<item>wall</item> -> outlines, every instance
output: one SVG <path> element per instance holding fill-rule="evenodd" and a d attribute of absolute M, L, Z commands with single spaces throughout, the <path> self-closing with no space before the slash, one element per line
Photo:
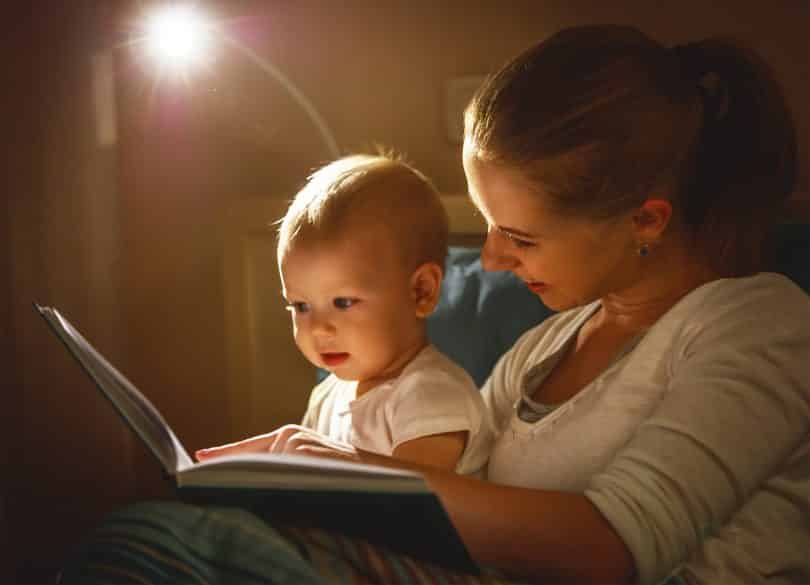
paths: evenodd
<path fill-rule="evenodd" d="M 72 544 L 114 507 L 133 499 L 136 495 L 132 440 L 118 419 L 33 310 L 32 302 L 58 305 L 112 360 L 120 359 L 127 334 L 121 326 L 117 272 L 118 250 L 116 151 L 100 149 L 95 140 L 90 60 L 98 34 L 96 6 L 84 0 L 70 3 L 21 4 L 8 14 L 15 24 L 13 33 L 5 38 L 9 79 L 3 84 L 8 114 L 5 161 L 8 165 L 3 214 L 3 327 L 5 379 L 2 410 L 3 468 L 0 485 L 0 540 L 6 562 L 0 571 L 1 582 L 46 582 Z"/>
<path fill-rule="evenodd" d="M 238 438 L 246 431 L 230 424 L 235 406 L 229 400 L 223 272 L 227 214 L 244 198 L 289 196 L 311 168 L 329 157 L 302 111 L 274 81 L 233 49 L 215 51 L 207 68 L 180 80 L 160 79 L 136 53 L 117 48 L 118 145 L 100 148 L 95 138 L 90 59 L 101 48 L 130 38 L 140 2 L 133 1 L 19 2 L 18 34 L 10 36 L 10 92 L 13 111 L 10 187 L 3 220 L 8 299 L 0 309 L 4 328 L 11 330 L 12 351 L 3 355 L 10 383 L 4 415 L 4 487 L 0 507 L 17 548 L 7 571 L 24 577 L 44 574 L 99 517 L 123 502 L 166 492 L 155 466 L 32 313 L 31 300 L 58 305 L 155 402 L 190 449 Z M 514 0 L 507 2 L 332 0 L 254 0 L 206 4 L 235 36 L 269 58 L 309 96 L 330 125 L 342 150 L 367 149 L 376 142 L 402 150 L 447 192 L 464 192 L 458 146 L 445 137 L 443 86 L 450 77 L 488 72 L 521 48 L 565 25 L 615 21 L 638 26 L 666 43 L 682 42 L 720 32 L 746 37 L 773 64 L 794 107 L 800 132 L 804 189 L 809 188 L 810 60 L 806 30 L 810 5 L 802 0 L 655 3 L 639 0 Z M 300 404 L 308 390 L 286 388 L 282 377 L 273 392 L 279 401 Z M 255 415 L 270 427 L 281 421 L 269 410 Z"/>
<path fill-rule="evenodd" d="M 222 47 L 213 51 L 209 65 L 178 80 L 163 76 L 159 81 L 147 63 L 129 54 L 123 82 L 122 180 L 125 211 L 125 309 L 131 328 L 130 367 L 178 426 L 182 436 L 194 447 L 236 438 L 253 429 L 229 428 L 219 422 L 238 408 L 222 397 L 228 382 L 222 359 L 227 347 L 221 314 L 224 293 L 221 279 L 223 220 L 238 199 L 248 197 L 289 197 L 311 168 L 330 156 L 302 111 L 276 81 L 237 51 Z M 734 34 L 744 37 L 770 60 L 784 80 L 799 122 L 803 160 L 807 160 L 808 111 L 800 106 L 810 101 L 806 32 L 800 23 L 809 11 L 805 2 L 717 2 L 710 5 L 697 1 L 663 5 L 631 0 L 608 3 L 596 1 L 552 2 L 468 3 L 457 0 L 402 2 L 357 0 L 347 4 L 312 0 L 293 2 L 224 2 L 208 8 L 229 34 L 254 48 L 290 77 L 322 113 L 344 151 L 367 149 L 377 142 L 403 151 L 447 192 L 464 192 L 458 145 L 446 139 L 443 103 L 445 81 L 453 77 L 487 72 L 530 42 L 568 24 L 616 21 L 636 25 L 668 44 L 715 34 Z M 280 409 L 286 413 L 302 407 L 307 391 L 287 385 L 281 372 L 277 387 L 267 389 L 275 402 L 297 405 Z M 262 413 L 269 428 L 281 422 L 270 409 Z"/>

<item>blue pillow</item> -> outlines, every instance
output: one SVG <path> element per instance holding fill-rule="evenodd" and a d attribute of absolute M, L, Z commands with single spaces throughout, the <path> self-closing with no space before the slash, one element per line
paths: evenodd
<path fill-rule="evenodd" d="M 805 291 L 810 293 L 810 224 L 804 223 L 787 223 L 780 226 L 775 235 L 775 264 L 774 271 L 781 273 L 790 278 Z"/>
<path fill-rule="evenodd" d="M 436 310 L 427 320 L 428 335 L 432 343 L 467 371 L 479 387 L 483 384 L 500 356 L 512 346 L 518 337 L 553 313 L 519 279 L 509 272 L 485 272 L 481 265 L 479 248 L 451 247 L 445 265 L 445 272 L 440 300 Z M 810 223 L 786 223 L 778 227 L 775 239 L 775 263 L 773 270 L 789 277 L 810 294 Z M 323 379 L 328 372 L 319 371 L 318 380 Z"/>
<path fill-rule="evenodd" d="M 465 369 L 479 387 L 483 384 L 500 356 L 510 348 L 522 333 L 540 322 L 552 313 L 519 279 L 509 272 L 485 272 L 480 263 L 480 248 L 464 247 L 450 247 L 446 261 L 440 300 L 434 312 L 427 318 L 427 331 L 429 339 L 438 349 Z M 325 370 L 317 368 L 317 382 L 322 381 L 329 373 Z"/>
<path fill-rule="evenodd" d="M 553 313 L 514 275 L 507 272 L 485 272 L 482 267 L 478 248 L 452 247 L 447 258 L 441 299 L 435 313 L 428 318 L 428 336 L 437 347 L 467 370 L 480 387 L 486 379 L 500 356 L 511 347 L 520 335 Z M 810 224 L 799 221 L 795 223 L 784 223 L 777 228 L 775 235 L 775 263 L 771 270 L 784 274 L 810 294 Z"/>
<path fill-rule="evenodd" d="M 451 247 L 445 265 L 445 272 L 439 304 L 434 312 L 427 320 L 427 329 L 430 340 L 437 348 L 467 370 L 479 387 L 483 384 L 500 356 L 514 344 L 518 337 L 553 313 L 511 272 L 487 272 L 482 269 L 479 248 Z"/>

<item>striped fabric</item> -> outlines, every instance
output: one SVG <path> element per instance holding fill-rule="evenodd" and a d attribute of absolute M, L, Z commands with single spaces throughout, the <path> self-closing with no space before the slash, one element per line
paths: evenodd
<path fill-rule="evenodd" d="M 476 576 L 454 573 L 363 542 L 315 529 L 275 528 L 249 512 L 234 508 L 198 507 L 175 502 L 143 502 L 116 512 L 103 523 L 64 568 L 59 583 L 182 584 L 244 584 L 273 583 L 303 585 L 312 584 L 432 584 L 507 585 L 508 581 L 491 572 Z"/>

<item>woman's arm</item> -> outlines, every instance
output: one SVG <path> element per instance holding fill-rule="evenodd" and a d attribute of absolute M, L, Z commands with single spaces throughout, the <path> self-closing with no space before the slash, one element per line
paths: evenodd
<path fill-rule="evenodd" d="M 634 561 L 626 546 L 602 515 L 583 494 L 555 492 L 499 485 L 440 469 L 358 450 L 355 456 L 335 452 L 302 434 L 287 441 L 287 452 L 327 457 L 349 458 L 365 463 L 415 471 L 423 476 L 432 490 L 437 494 L 470 553 L 479 565 L 497 567 L 512 576 L 557 583 L 597 583 L 603 585 L 610 583 L 630 583 L 634 575 Z"/>
<path fill-rule="evenodd" d="M 338 448 L 324 437 L 308 429 L 290 424 L 276 432 L 208 450 L 207 456 L 274 451 L 341 459 L 419 472 L 438 496 L 472 556 L 481 566 L 493 566 L 515 576 L 554 582 L 589 583 L 628 583 L 634 574 L 633 560 L 624 544 L 608 523 L 586 497 L 580 494 L 544 491 L 498 485 L 441 469 L 346 447 Z"/>
<path fill-rule="evenodd" d="M 437 470 L 422 470 L 431 489 L 438 495 L 471 554 L 479 564 L 498 567 L 513 575 L 555 582 L 590 583 L 625 583 L 630 581 L 634 571 L 633 559 L 625 545 L 597 509 L 582 494 L 544 491 L 499 485 Z"/>

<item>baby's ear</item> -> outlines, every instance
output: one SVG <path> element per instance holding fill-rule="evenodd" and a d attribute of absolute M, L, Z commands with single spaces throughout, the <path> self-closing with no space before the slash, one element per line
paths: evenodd
<path fill-rule="evenodd" d="M 412 274 L 410 283 L 411 295 L 414 301 L 417 318 L 425 318 L 431 314 L 435 308 L 439 300 L 443 273 L 443 269 L 437 264 L 433 262 L 428 262 L 419 266 Z"/>

